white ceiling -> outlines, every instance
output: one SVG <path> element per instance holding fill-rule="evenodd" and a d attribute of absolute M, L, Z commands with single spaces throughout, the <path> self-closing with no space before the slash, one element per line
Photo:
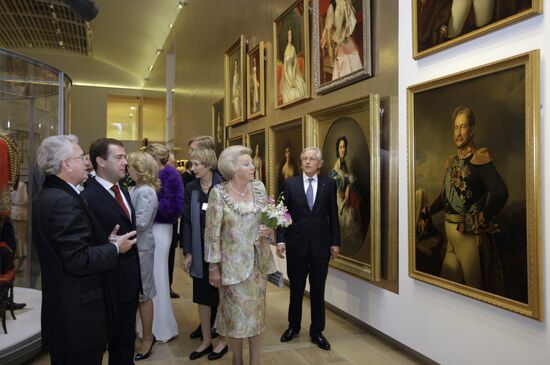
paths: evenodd
<path fill-rule="evenodd" d="M 172 30 L 170 24 L 175 24 L 180 8 L 178 0 L 95 0 L 96 5 L 99 9 L 99 14 L 91 23 L 92 33 L 92 56 L 90 57 L 57 50 L 40 50 L 33 48 L 12 49 L 14 51 L 38 59 L 66 72 L 76 85 L 89 85 L 113 87 L 142 88 L 150 73 L 149 66 L 154 65 L 158 55 L 157 50 L 162 48 Z"/>

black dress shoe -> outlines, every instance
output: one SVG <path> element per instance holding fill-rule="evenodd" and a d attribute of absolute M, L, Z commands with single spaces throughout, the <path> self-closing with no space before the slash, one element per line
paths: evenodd
<path fill-rule="evenodd" d="M 156 338 L 154 337 L 150 347 L 148 351 L 147 352 L 143 354 L 139 353 L 136 354 L 134 360 L 137 361 L 143 360 L 148 358 L 151 354 L 153 346 L 155 343 L 156 342 Z"/>
<path fill-rule="evenodd" d="M 199 325 L 192 333 L 191 331 L 190 337 L 191 339 L 195 339 L 203 337 L 202 336 L 202 332 L 200 324 Z"/>
<path fill-rule="evenodd" d="M 213 351 L 209 354 L 208 355 L 208 360 L 217 360 L 224 356 L 228 351 L 228 345 L 227 345 L 218 353 Z"/>
<path fill-rule="evenodd" d="M 299 330 L 296 330 L 292 328 L 288 328 L 283 334 L 280 339 L 280 342 L 288 342 L 292 340 L 293 338 L 299 334 Z"/>
<path fill-rule="evenodd" d="M 211 345 L 202 351 L 193 351 L 189 356 L 190 360 L 194 360 L 199 358 L 205 355 L 210 353 L 213 349 L 212 345 Z"/>
<path fill-rule="evenodd" d="M 26 303 L 17 303 L 13 302 L 9 307 L 8 305 L 8 309 L 17 310 L 19 310 L 25 307 L 26 305 Z"/>
<path fill-rule="evenodd" d="M 324 336 L 320 333 L 318 334 L 311 335 L 311 341 L 316 344 L 317 344 L 318 347 L 324 350 L 330 350 L 331 348 L 330 344 Z"/>
<path fill-rule="evenodd" d="M 175 299 L 181 298 L 180 297 L 180 295 L 171 290 L 170 291 L 170 298 Z"/>

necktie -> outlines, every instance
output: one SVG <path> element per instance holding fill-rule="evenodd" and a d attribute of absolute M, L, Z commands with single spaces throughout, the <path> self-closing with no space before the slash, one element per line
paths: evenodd
<path fill-rule="evenodd" d="M 309 184 L 306 191 L 306 196 L 308 204 L 310 211 L 312 210 L 314 203 L 313 189 L 312 184 L 313 178 L 308 178 L 308 180 Z"/>
<path fill-rule="evenodd" d="M 127 208 L 125 204 L 124 203 L 120 190 L 118 185 L 113 185 L 111 188 L 111 189 L 115 194 L 115 198 L 120 207 L 121 207 L 128 218 L 130 218 L 130 216 Z"/>

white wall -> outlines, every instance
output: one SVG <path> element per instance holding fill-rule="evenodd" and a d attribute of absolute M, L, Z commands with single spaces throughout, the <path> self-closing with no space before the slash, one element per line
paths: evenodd
<path fill-rule="evenodd" d="M 550 84 L 547 68 L 550 64 L 546 56 L 550 49 L 550 0 L 544 0 L 545 14 L 521 22 L 418 61 L 412 60 L 412 48 L 411 1 L 399 1 L 399 159 L 401 163 L 399 167 L 399 291 L 397 295 L 330 268 L 326 294 L 327 301 L 413 349 L 442 364 L 550 364 L 550 336 L 546 318 L 543 323 L 410 278 L 408 274 L 408 213 L 407 141 L 407 125 L 406 90 L 408 86 L 516 55 L 537 48 L 541 49 L 541 103 L 543 107 L 550 104 L 550 97 L 546 92 L 546 86 Z M 550 141 L 550 128 L 545 127 L 543 115 L 541 121 L 542 214 L 543 262 L 548 262 L 549 253 L 544 247 L 550 233 L 544 227 L 550 223 L 547 215 L 550 199 L 546 192 L 547 172 L 550 166 L 550 150 L 544 146 Z M 544 307 L 545 317 L 550 316 L 550 304 L 546 296 L 550 283 L 547 278 L 543 284 L 545 302 Z M 546 271 L 543 264 L 543 273 L 546 278 Z"/>

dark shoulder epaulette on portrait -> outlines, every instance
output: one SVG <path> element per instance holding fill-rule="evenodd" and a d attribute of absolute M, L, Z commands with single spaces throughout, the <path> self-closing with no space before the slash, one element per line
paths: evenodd
<path fill-rule="evenodd" d="M 483 165 L 488 163 L 492 161 L 492 157 L 489 152 L 487 148 L 483 147 L 476 150 L 471 160 L 471 163 L 475 165 Z"/>

